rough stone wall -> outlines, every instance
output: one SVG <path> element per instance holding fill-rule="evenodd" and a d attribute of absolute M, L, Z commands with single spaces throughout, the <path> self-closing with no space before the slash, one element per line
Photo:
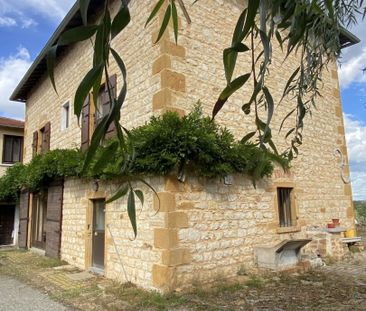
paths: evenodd
<path fill-rule="evenodd" d="M 250 180 L 244 176 L 235 176 L 232 186 L 225 186 L 221 180 L 202 180 L 189 176 L 185 184 L 178 183 L 174 178 L 154 179 L 151 184 L 159 191 L 160 205 L 152 196 L 148 198 L 145 211 L 157 210 L 157 216 L 151 219 L 142 212 L 139 222 L 141 228 L 138 239 L 132 242 L 128 239 L 132 233 L 125 210 L 117 202 L 107 207 L 107 218 L 118 239 L 117 245 L 126 267 L 130 280 L 145 287 L 166 290 L 189 285 L 193 281 L 209 282 L 221 277 L 234 277 L 240 268 L 251 270 L 255 268 L 253 250 L 255 246 L 273 245 L 285 239 L 310 237 L 308 231 L 313 229 L 315 236 L 333 218 L 340 218 L 344 227 L 351 227 L 354 222 L 351 187 L 343 182 L 340 176 L 339 159 L 335 155 L 335 149 L 339 148 L 347 160 L 347 154 L 336 67 L 332 63 L 322 79 L 325 83 L 312 118 L 308 117 L 305 122 L 304 143 L 288 174 L 276 169 L 272 179 L 261 180 L 254 189 Z M 194 103 L 201 99 L 205 113 L 209 114 L 217 97 L 225 84 L 222 56 L 222 50 L 230 44 L 233 29 L 240 12 L 236 1 L 214 0 L 202 3 L 198 2 L 189 9 L 193 22 L 190 26 L 181 17 L 181 32 L 178 45 L 174 45 L 171 28 L 159 44 L 153 46 L 153 40 L 156 36 L 156 23 L 146 30 L 142 28 L 151 7 L 140 0 L 131 1 L 134 30 L 130 29 L 114 42 L 124 58 L 129 72 L 129 93 L 121 120 L 127 127 L 141 124 L 152 115 L 173 109 L 182 115 L 190 111 Z M 48 81 L 44 80 L 33 92 L 27 105 L 26 146 L 31 147 L 31 134 L 42 122 L 51 120 L 51 148 L 80 146 L 80 130 L 74 117 L 70 129 L 62 133 L 58 131 L 60 118 L 57 114 L 62 103 L 71 98 L 75 91 L 77 83 L 71 86 L 69 81 L 78 81 L 89 65 L 91 49 L 86 45 L 80 44 L 69 52 L 56 69 L 60 98 L 56 97 Z M 63 259 L 82 268 L 85 268 L 85 232 L 86 206 L 89 200 L 91 185 L 77 180 L 69 180 L 65 184 L 62 246 L 61 255 Z M 228 127 L 238 139 L 253 128 L 252 115 L 245 117 L 240 108 L 250 95 L 250 88 L 245 88 L 233 96 L 218 116 L 218 123 Z M 289 228 L 279 228 L 276 191 L 277 186 L 294 187 L 298 220 L 296 226 Z M 282 65 L 283 56 L 275 45 L 269 84 L 276 100 L 280 99 L 284 85 L 296 66 L 296 56 L 292 56 Z M 107 237 L 107 259 L 106 276 L 123 280 L 123 272 L 113 245 Z M 278 108 L 273 121 L 273 132 L 277 133 L 282 117 L 291 110 L 291 102 L 285 100 Z M 284 136 L 293 120 L 289 119 L 282 133 L 274 137 L 280 150 L 286 147 Z M 240 56 L 238 64 L 239 73 L 247 72 L 249 64 L 247 56 Z M 110 194 L 116 186 L 109 184 L 103 191 Z M 48 115 L 50 104 L 57 113 Z M 80 54 L 84 55 L 79 63 L 74 62 Z M 344 176 L 349 176 L 349 170 L 345 167 Z M 30 160 L 30 152 L 26 152 L 26 159 Z M 122 87 L 118 78 L 118 88 Z"/>
<path fill-rule="evenodd" d="M 80 148 L 81 140 L 81 132 L 77 119 L 73 114 L 73 97 L 82 78 L 90 68 L 92 61 L 92 47 L 89 40 L 72 46 L 60 59 L 55 69 L 55 79 L 59 96 L 54 91 L 50 82 L 45 73 L 29 96 L 26 105 L 25 146 L 25 162 L 30 162 L 32 155 L 32 136 L 33 132 L 40 129 L 49 121 L 51 122 L 51 149 L 62 148 Z M 159 79 L 151 75 L 152 62 L 158 56 L 158 48 L 154 46 L 151 38 L 152 26 L 145 29 L 144 25 L 148 16 L 150 8 L 144 0 L 131 1 L 130 7 L 132 18 L 131 24 L 118 36 L 113 41 L 112 46 L 124 59 L 128 74 L 128 94 L 122 112 L 122 118 L 121 122 L 125 127 L 130 128 L 142 124 L 148 120 L 152 114 L 151 105 L 153 95 L 159 87 Z M 71 104 L 70 127 L 61 131 L 61 117 L 62 107 L 69 100 Z M 115 62 L 111 58 L 110 74 L 117 73 L 117 90 L 122 88 L 122 80 L 120 72 Z"/>
<path fill-rule="evenodd" d="M 106 205 L 106 226 L 105 273 L 106 277 L 116 279 L 122 282 L 132 282 L 146 288 L 153 288 L 152 279 L 153 264 L 159 261 L 162 252 L 154 246 L 154 231 L 156 227 L 161 227 L 164 220 L 161 214 L 157 213 L 153 207 L 153 192 L 144 185 L 137 183 L 136 187 L 144 191 L 145 199 L 143 208 L 136 197 L 136 203 L 138 227 L 138 237 L 134 239 L 133 231 L 127 213 L 127 203 L 125 198 Z M 64 189 L 63 217 L 61 249 L 61 259 L 82 269 L 91 268 L 86 265 L 87 260 L 86 240 L 88 232 L 87 223 L 87 209 L 97 193 L 99 198 L 108 198 L 118 190 L 118 183 L 100 183 L 98 192 L 91 190 L 92 181 L 83 181 L 76 179 L 65 180 Z M 163 182 L 159 177 L 145 180 L 150 183 L 160 192 Z"/>
<path fill-rule="evenodd" d="M 343 227 L 348 228 L 354 226 L 354 221 L 351 186 L 342 180 L 336 149 L 340 149 L 348 165 L 336 64 L 330 64 L 323 76 L 322 97 L 318 98 L 317 105 L 312 117 L 308 117 L 305 122 L 304 139 L 298 158 L 294 160 L 289 174 L 276 169 L 272 178 L 259 183 L 255 190 L 247 177 L 235 176 L 233 186 L 225 186 L 221 180 L 199 180 L 195 178 L 188 178 L 185 184 L 167 190 L 174 204 L 166 214 L 178 212 L 188 225 L 171 227 L 166 233 L 172 243 L 171 250 L 182 249 L 189 254 L 176 262 L 161 264 L 155 269 L 166 278 L 157 280 L 155 284 L 159 288 L 186 286 L 194 281 L 209 282 L 221 277 L 234 277 L 241 267 L 251 270 L 255 268 L 253 250 L 254 246 L 273 245 L 286 239 L 315 237 L 315 241 L 308 247 L 309 253 L 315 248 L 320 248 L 318 254 L 325 255 L 340 256 L 345 252 L 342 245 L 327 237 L 330 242 L 319 243 L 317 236 L 333 218 L 340 218 Z M 199 99 L 203 104 L 204 112 L 210 115 L 214 103 L 225 84 L 222 56 L 222 50 L 230 45 L 232 32 L 240 12 L 238 2 L 214 0 L 209 3 L 197 3 L 189 9 L 193 22 L 190 26 L 182 19 L 181 33 L 177 49 L 182 52 L 168 55 L 161 50 L 161 56 L 155 65 L 162 78 L 166 72 L 174 72 L 174 82 L 154 96 L 153 109 L 161 108 L 157 103 L 170 110 L 176 110 L 181 114 L 188 113 Z M 238 139 L 254 128 L 253 115 L 245 116 L 241 111 L 241 106 L 248 101 L 251 91 L 250 86 L 236 93 L 218 115 L 217 121 L 231 130 Z M 289 77 L 296 68 L 297 55 L 293 55 L 284 63 L 280 48 L 275 45 L 270 77 L 268 83 L 276 102 L 281 98 L 283 89 Z M 276 187 L 294 187 L 298 221 L 295 227 L 279 228 Z M 285 134 L 291 127 L 292 117 L 286 122 L 282 133 L 277 135 L 282 119 L 294 106 L 289 100 L 284 100 L 277 108 L 272 125 L 275 141 L 280 151 L 285 150 L 287 143 L 284 138 Z M 249 72 L 249 55 L 239 56 L 237 75 Z M 165 46 L 174 40 L 171 29 L 160 46 Z M 349 176 L 349 170 L 347 165 L 342 171 L 346 180 Z M 326 243 L 328 247 L 318 245 Z"/>

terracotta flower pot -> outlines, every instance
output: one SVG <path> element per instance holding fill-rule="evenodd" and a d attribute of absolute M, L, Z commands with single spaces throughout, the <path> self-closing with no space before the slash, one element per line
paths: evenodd
<path fill-rule="evenodd" d="M 327 228 L 331 229 L 329 228 L 335 228 L 335 224 L 333 223 L 329 223 L 327 224 Z"/>

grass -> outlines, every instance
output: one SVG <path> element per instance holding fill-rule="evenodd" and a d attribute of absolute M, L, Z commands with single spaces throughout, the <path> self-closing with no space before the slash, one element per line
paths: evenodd
<path fill-rule="evenodd" d="M 121 284 L 117 282 L 113 282 L 113 285 L 106 288 L 106 293 L 111 294 L 117 298 L 121 300 L 126 301 L 133 305 L 137 307 L 150 308 L 154 308 L 157 310 L 167 310 L 168 308 L 177 307 L 183 305 L 187 302 L 187 299 L 180 295 L 172 294 L 164 295 L 158 292 L 154 291 L 148 291 L 141 289 L 130 283 Z"/>
<path fill-rule="evenodd" d="M 255 288 L 259 289 L 263 287 L 265 282 L 264 281 L 264 280 L 258 277 L 254 276 L 249 279 L 249 280 L 245 282 L 245 285 L 251 288 Z"/>

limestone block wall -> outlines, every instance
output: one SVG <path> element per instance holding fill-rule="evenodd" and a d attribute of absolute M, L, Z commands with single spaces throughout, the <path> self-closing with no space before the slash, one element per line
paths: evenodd
<path fill-rule="evenodd" d="M 272 178 L 261 180 L 255 189 L 246 176 L 235 176 L 232 186 L 224 185 L 222 180 L 203 180 L 190 175 L 183 185 L 173 177 L 150 179 L 159 194 L 160 201 L 149 194 L 146 198 L 146 205 L 139 217 L 139 237 L 131 242 L 132 232 L 125 208 L 125 201 L 121 200 L 107 206 L 107 221 L 116 240 L 117 252 L 111 237 L 107 235 L 106 276 L 123 281 L 129 280 L 144 287 L 167 290 L 188 285 L 194 281 L 209 282 L 220 276 L 233 277 L 242 266 L 249 270 L 255 268 L 253 249 L 256 245 L 273 245 L 285 239 L 309 237 L 309 229 L 321 230 L 333 218 L 339 218 L 345 227 L 352 226 L 354 220 L 351 187 L 342 180 L 335 149 L 340 149 L 347 160 L 347 154 L 336 67 L 332 63 L 322 77 L 324 82 L 314 115 L 305 120 L 304 142 L 299 155 L 293 162 L 290 172 L 286 173 L 277 168 Z M 182 115 L 189 112 L 195 102 L 201 99 L 205 113 L 210 114 L 214 103 L 225 84 L 222 56 L 222 50 L 230 44 L 232 32 L 240 12 L 238 1 L 211 0 L 203 3 L 199 1 L 189 9 L 193 22 L 190 26 L 181 18 L 181 31 L 178 46 L 174 42 L 171 28 L 159 44 L 153 45 L 156 36 L 157 22 L 144 31 L 143 26 L 151 9 L 144 0 L 131 1 L 132 23 L 126 31 L 114 40 L 113 44 L 125 60 L 128 71 L 128 97 L 122 112 L 122 124 L 128 128 L 144 123 L 153 114 L 157 115 L 171 109 Z M 80 146 L 80 130 L 74 117 L 68 130 L 60 132 L 60 105 L 72 98 L 79 81 L 91 63 L 91 48 L 88 43 L 80 43 L 65 54 L 56 69 L 56 80 L 59 87 L 59 98 L 54 92 L 46 76 L 32 92 L 27 104 L 25 156 L 27 162 L 31 156 L 32 133 L 46 121 L 51 121 L 51 149 Z M 94 197 L 90 183 L 73 179 L 65 181 L 61 258 L 81 268 L 86 268 L 86 232 L 87 206 Z M 217 122 L 229 128 L 239 139 L 253 127 L 253 115 L 245 116 L 240 109 L 251 94 L 249 86 L 235 94 L 217 117 Z M 284 62 L 278 46 L 274 46 L 271 76 L 268 83 L 276 101 L 281 97 L 283 88 L 296 65 L 296 55 Z M 284 229 L 279 228 L 276 191 L 278 186 L 294 187 L 298 220 L 296 226 Z M 286 99 L 277 109 L 273 122 L 273 133 L 277 133 L 282 119 L 294 106 Z M 291 117 L 285 124 L 284 131 L 274 137 L 281 152 L 288 145 L 283 136 L 292 124 Z M 116 183 L 102 183 L 98 194 L 107 196 L 117 189 Z M 248 72 L 249 56 L 240 56 L 238 63 L 240 73 Z M 122 259 L 129 279 L 125 279 L 118 253 Z M 111 74 L 118 71 L 112 60 Z M 346 178 L 350 174 L 346 166 L 343 173 Z M 118 90 L 122 84 L 118 75 Z"/>
<path fill-rule="evenodd" d="M 147 186 L 140 184 L 134 186 L 144 191 L 145 197 L 144 207 L 136 199 L 138 230 L 138 235 L 135 240 L 127 212 L 126 197 L 106 205 L 105 224 L 106 235 L 105 262 L 105 277 L 116 279 L 124 283 L 129 281 L 146 288 L 153 288 L 152 277 L 153 265 L 161 260 L 161 250 L 154 247 L 154 231 L 159 227 L 163 227 L 164 221 L 163 215 L 155 212 L 154 205 L 153 192 Z M 84 181 L 77 179 L 65 180 L 64 189 L 63 216 L 61 250 L 61 259 L 82 269 L 89 269 L 90 252 L 87 248 L 88 229 L 88 210 L 93 199 L 109 198 L 118 189 L 119 183 L 101 182 L 98 192 L 92 191 L 92 181 Z M 163 183 L 159 177 L 145 180 L 153 185 L 157 191 L 161 191 Z"/>
<path fill-rule="evenodd" d="M 54 91 L 48 77 L 44 75 L 32 90 L 26 103 L 25 148 L 25 162 L 30 162 L 32 155 L 32 133 L 41 128 L 49 121 L 51 122 L 51 149 L 62 148 L 80 148 L 81 140 L 81 131 L 77 119 L 73 113 L 73 97 L 82 78 L 91 67 L 92 61 L 92 47 L 89 40 L 72 46 L 61 56 L 55 69 L 55 77 L 58 95 Z M 130 7 L 132 22 L 120 35 L 114 38 L 112 46 L 121 56 L 125 62 L 128 74 L 128 94 L 122 112 L 121 123 L 128 128 L 143 124 L 152 116 L 151 104 L 153 95 L 159 88 L 160 79 L 151 75 L 152 62 L 158 57 L 159 49 L 152 43 L 151 34 L 156 25 L 144 28 L 145 23 L 150 11 L 150 6 L 146 4 L 146 0 L 131 1 Z M 70 128 L 61 131 L 61 108 L 68 100 L 70 104 Z M 117 90 L 122 88 L 122 77 L 114 59 L 111 58 L 109 74 L 117 74 Z M 120 1 L 114 1 L 112 11 L 116 11 L 115 6 Z"/>

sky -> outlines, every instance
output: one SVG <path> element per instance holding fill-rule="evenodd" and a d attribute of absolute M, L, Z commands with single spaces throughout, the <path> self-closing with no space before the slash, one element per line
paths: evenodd
<path fill-rule="evenodd" d="M 22 119 L 24 118 L 24 104 L 12 102 L 7 100 L 35 58 L 42 49 L 56 28 L 76 0 L 0 0 L 0 116 Z M 366 66 L 366 20 L 350 30 L 362 40 L 360 44 L 344 49 L 339 70 L 341 93 L 346 131 L 346 137 L 349 153 L 349 161 L 354 199 L 359 200 L 366 200 L 366 73 L 362 74 L 361 69 Z"/>

